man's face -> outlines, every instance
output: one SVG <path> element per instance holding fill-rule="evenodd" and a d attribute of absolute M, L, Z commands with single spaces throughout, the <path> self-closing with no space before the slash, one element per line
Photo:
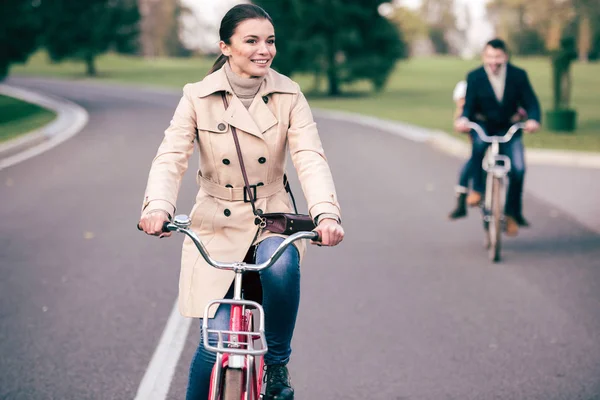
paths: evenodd
<path fill-rule="evenodd" d="M 494 74 L 498 74 L 500 70 L 501 66 L 507 62 L 508 58 L 507 54 L 501 49 L 496 49 L 489 45 L 485 47 L 482 58 L 484 65 Z"/>

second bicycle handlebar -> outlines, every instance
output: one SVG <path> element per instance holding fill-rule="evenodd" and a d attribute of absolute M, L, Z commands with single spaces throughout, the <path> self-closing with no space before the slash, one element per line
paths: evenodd
<path fill-rule="evenodd" d="M 469 121 L 468 126 L 475 131 L 483 142 L 490 143 L 495 143 L 493 142 L 502 143 L 506 143 L 510 141 L 516 132 L 525 127 L 525 124 L 520 122 L 512 125 L 509 129 L 505 135 L 499 136 L 491 136 L 487 135 L 483 129 L 479 124 Z"/>

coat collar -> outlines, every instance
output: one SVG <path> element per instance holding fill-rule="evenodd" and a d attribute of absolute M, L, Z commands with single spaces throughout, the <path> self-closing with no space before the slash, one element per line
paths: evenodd
<path fill-rule="evenodd" d="M 259 90 L 258 94 L 261 96 L 265 96 L 274 93 L 284 93 L 297 94 L 299 90 L 294 82 L 285 76 L 278 73 L 270 68 Z M 197 95 L 200 97 L 206 97 L 214 93 L 222 91 L 229 93 L 233 92 L 231 87 L 228 81 L 223 67 L 204 78 L 201 82 L 199 82 Z"/>
<path fill-rule="evenodd" d="M 201 98 L 206 97 L 219 92 L 226 92 L 228 94 L 228 107 L 221 116 L 221 120 L 243 131 L 251 134 L 261 139 L 264 139 L 262 134 L 270 128 L 277 124 L 278 120 L 268 106 L 263 100 L 263 97 L 273 93 L 284 93 L 297 94 L 299 90 L 298 86 L 290 79 L 270 69 L 252 103 L 248 109 L 242 104 L 238 97 L 234 95 L 231 87 L 225 73 L 224 68 L 221 68 L 208 76 L 196 85 L 196 95 Z"/>

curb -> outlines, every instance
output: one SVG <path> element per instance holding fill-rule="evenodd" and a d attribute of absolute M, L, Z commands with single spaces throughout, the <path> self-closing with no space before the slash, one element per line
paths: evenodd
<path fill-rule="evenodd" d="M 0 145 L 0 170 L 4 169 L 38 155 L 58 145 L 80 132 L 87 123 L 89 118 L 87 111 L 79 105 L 65 99 L 54 96 L 47 95 L 5 84 L 0 84 L 0 94 L 19 99 L 51 110 L 57 113 L 57 117 L 47 125 L 1 144 Z"/>
<path fill-rule="evenodd" d="M 377 118 L 348 112 L 319 109 L 314 109 L 315 116 L 326 118 L 339 121 L 355 123 L 385 131 L 415 142 L 426 143 L 438 150 L 460 158 L 467 158 L 471 151 L 469 144 L 458 139 L 443 131 L 430 129 L 405 123 Z M 600 169 L 600 154 L 596 153 L 542 149 L 526 149 L 525 156 L 526 162 L 532 165 L 543 165 L 573 167 Z"/>

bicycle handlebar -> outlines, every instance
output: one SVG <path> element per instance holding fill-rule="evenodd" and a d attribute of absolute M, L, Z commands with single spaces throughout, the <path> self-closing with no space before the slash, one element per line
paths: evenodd
<path fill-rule="evenodd" d="M 221 262 L 212 259 L 197 235 L 189 229 L 192 220 L 186 215 L 176 215 L 172 222 L 166 221 L 163 225 L 163 232 L 169 232 L 174 231 L 182 233 L 188 236 L 196 246 L 204 259 L 207 263 L 217 269 L 240 271 L 259 271 L 271 267 L 283 253 L 287 247 L 297 240 L 304 239 L 310 239 L 314 241 L 319 241 L 319 233 L 315 231 L 308 231 L 298 232 L 286 238 L 278 247 L 268 260 L 260 264 L 247 264 L 243 262 L 235 262 L 231 263 Z M 142 230 L 138 224 L 138 230 Z"/>
<path fill-rule="evenodd" d="M 467 125 L 476 132 L 482 141 L 487 143 L 491 143 L 495 142 L 500 143 L 506 143 L 510 141 L 516 132 L 521 129 L 524 129 L 525 124 L 521 122 L 513 124 L 509 129 L 505 135 L 501 136 L 491 136 L 487 135 L 483 129 L 479 124 L 469 121 Z"/>

